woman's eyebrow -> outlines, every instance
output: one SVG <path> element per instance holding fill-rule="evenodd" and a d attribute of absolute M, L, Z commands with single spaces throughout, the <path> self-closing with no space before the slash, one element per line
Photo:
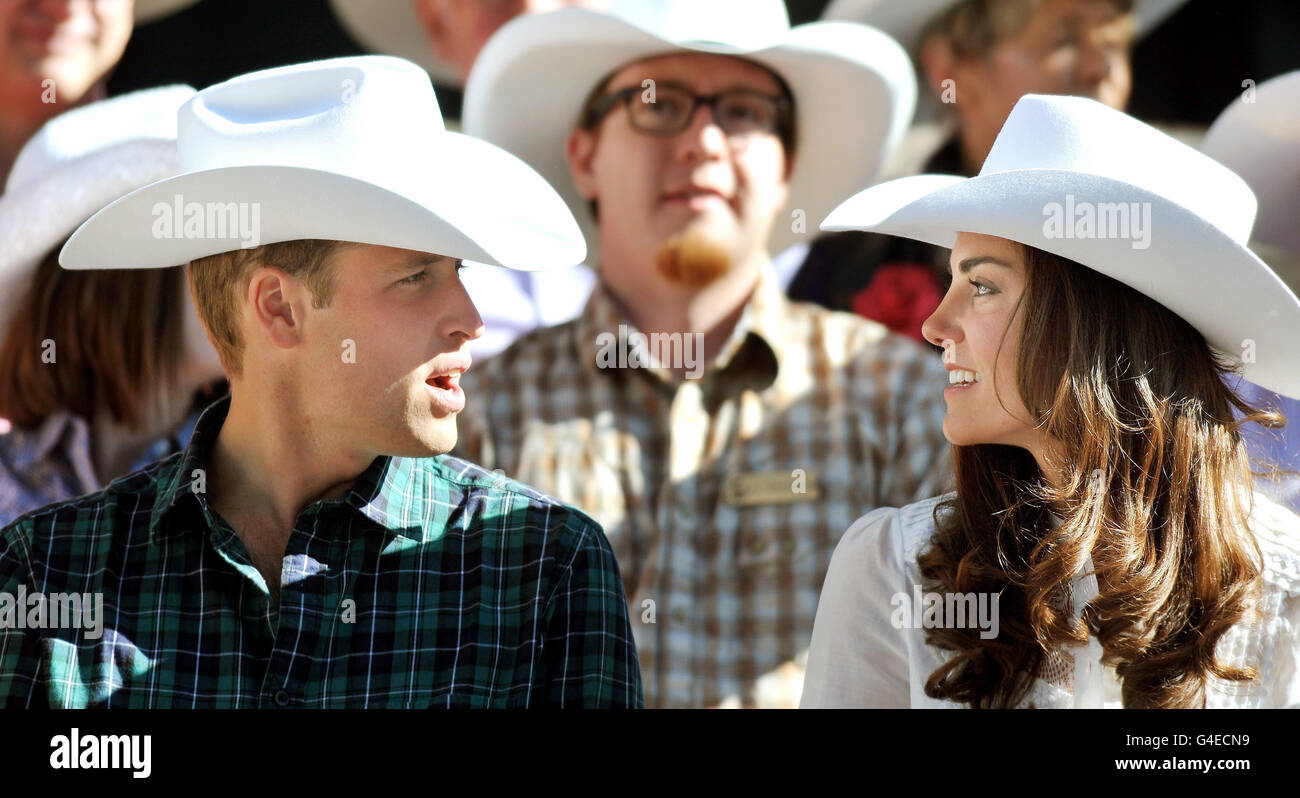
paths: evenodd
<path fill-rule="evenodd" d="M 975 267 L 984 263 L 991 263 L 1002 266 L 1009 269 L 1013 268 L 1010 264 L 991 256 L 976 256 L 962 260 L 958 265 L 960 273 L 965 274 Z M 949 274 L 952 275 L 952 267 L 950 262 L 949 267 Z"/>

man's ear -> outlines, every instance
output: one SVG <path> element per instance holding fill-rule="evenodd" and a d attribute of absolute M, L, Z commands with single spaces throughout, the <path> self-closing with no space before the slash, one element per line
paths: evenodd
<path fill-rule="evenodd" d="M 255 270 L 250 280 L 246 296 L 245 315 L 252 318 L 256 330 L 260 330 L 275 346 L 284 349 L 292 348 L 300 342 L 302 337 L 301 320 L 293 302 L 299 293 L 295 280 L 282 270 L 268 267 L 260 267 Z"/>
<path fill-rule="evenodd" d="M 957 58 L 950 41 L 947 37 L 937 34 L 932 34 L 926 38 L 922 44 L 918 55 L 926 83 L 935 95 L 941 95 L 945 88 L 944 81 L 948 79 L 956 80 Z"/>
<path fill-rule="evenodd" d="M 412 5 L 426 40 L 435 54 L 442 58 L 448 58 L 445 52 L 447 28 L 444 24 L 439 6 L 441 0 L 408 0 Z"/>
<path fill-rule="evenodd" d="M 575 186 L 583 198 L 589 200 L 598 199 L 594 168 L 594 163 L 598 142 L 598 134 L 594 131 L 575 128 L 570 133 L 566 141 L 565 153 Z"/>

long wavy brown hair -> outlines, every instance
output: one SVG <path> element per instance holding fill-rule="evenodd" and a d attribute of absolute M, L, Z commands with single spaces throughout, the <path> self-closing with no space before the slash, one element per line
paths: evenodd
<path fill-rule="evenodd" d="M 1250 471 L 1239 428 L 1252 421 L 1275 429 L 1286 422 L 1279 412 L 1250 407 L 1223 382 L 1230 369 L 1190 324 L 1153 300 L 1095 270 L 1026 246 L 1026 287 L 1013 313 L 1024 315 L 1017 364 L 1019 393 L 1039 428 L 1061 444 L 1049 467 L 1060 472 L 1060 486 L 1049 485 L 1032 454 L 1021 448 L 993 444 L 953 447 L 957 494 L 936 506 L 934 536 L 917 561 L 928 591 L 1000 593 L 1000 635 L 985 641 L 976 629 L 931 629 L 926 641 L 953 653 L 926 681 L 926 695 L 979 707 L 1010 707 L 1022 704 L 1051 651 L 1095 636 L 1121 681 L 1124 707 L 1203 707 L 1209 677 L 1239 682 L 1256 678 L 1253 669 L 1221 663 L 1214 654 L 1217 641 L 1248 612 L 1262 566 L 1261 554 L 1248 525 Z M 1070 581 L 1091 556 L 1100 592 L 1076 623 L 1070 604 Z"/>

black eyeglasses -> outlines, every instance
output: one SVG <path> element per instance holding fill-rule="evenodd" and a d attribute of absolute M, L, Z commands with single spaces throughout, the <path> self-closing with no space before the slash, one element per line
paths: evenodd
<path fill-rule="evenodd" d="M 659 84 L 652 88 L 630 87 L 607 94 L 592 105 L 584 126 L 590 130 L 620 101 L 625 104 L 630 122 L 634 129 L 653 135 L 673 135 L 687 128 L 701 104 L 708 106 L 717 124 L 728 136 L 739 137 L 762 133 L 779 134 L 789 123 L 791 109 L 789 100 L 750 90 L 734 90 L 706 96 L 696 95 L 686 88 L 672 84 Z"/>

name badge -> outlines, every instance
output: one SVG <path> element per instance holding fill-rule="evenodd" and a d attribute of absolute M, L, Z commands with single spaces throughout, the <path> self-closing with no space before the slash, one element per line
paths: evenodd
<path fill-rule="evenodd" d="M 774 504 L 786 504 L 820 499 L 818 472 L 814 470 L 793 469 L 789 471 L 762 472 L 732 475 L 727 478 L 724 488 L 724 502 L 730 506 L 743 507 Z"/>

